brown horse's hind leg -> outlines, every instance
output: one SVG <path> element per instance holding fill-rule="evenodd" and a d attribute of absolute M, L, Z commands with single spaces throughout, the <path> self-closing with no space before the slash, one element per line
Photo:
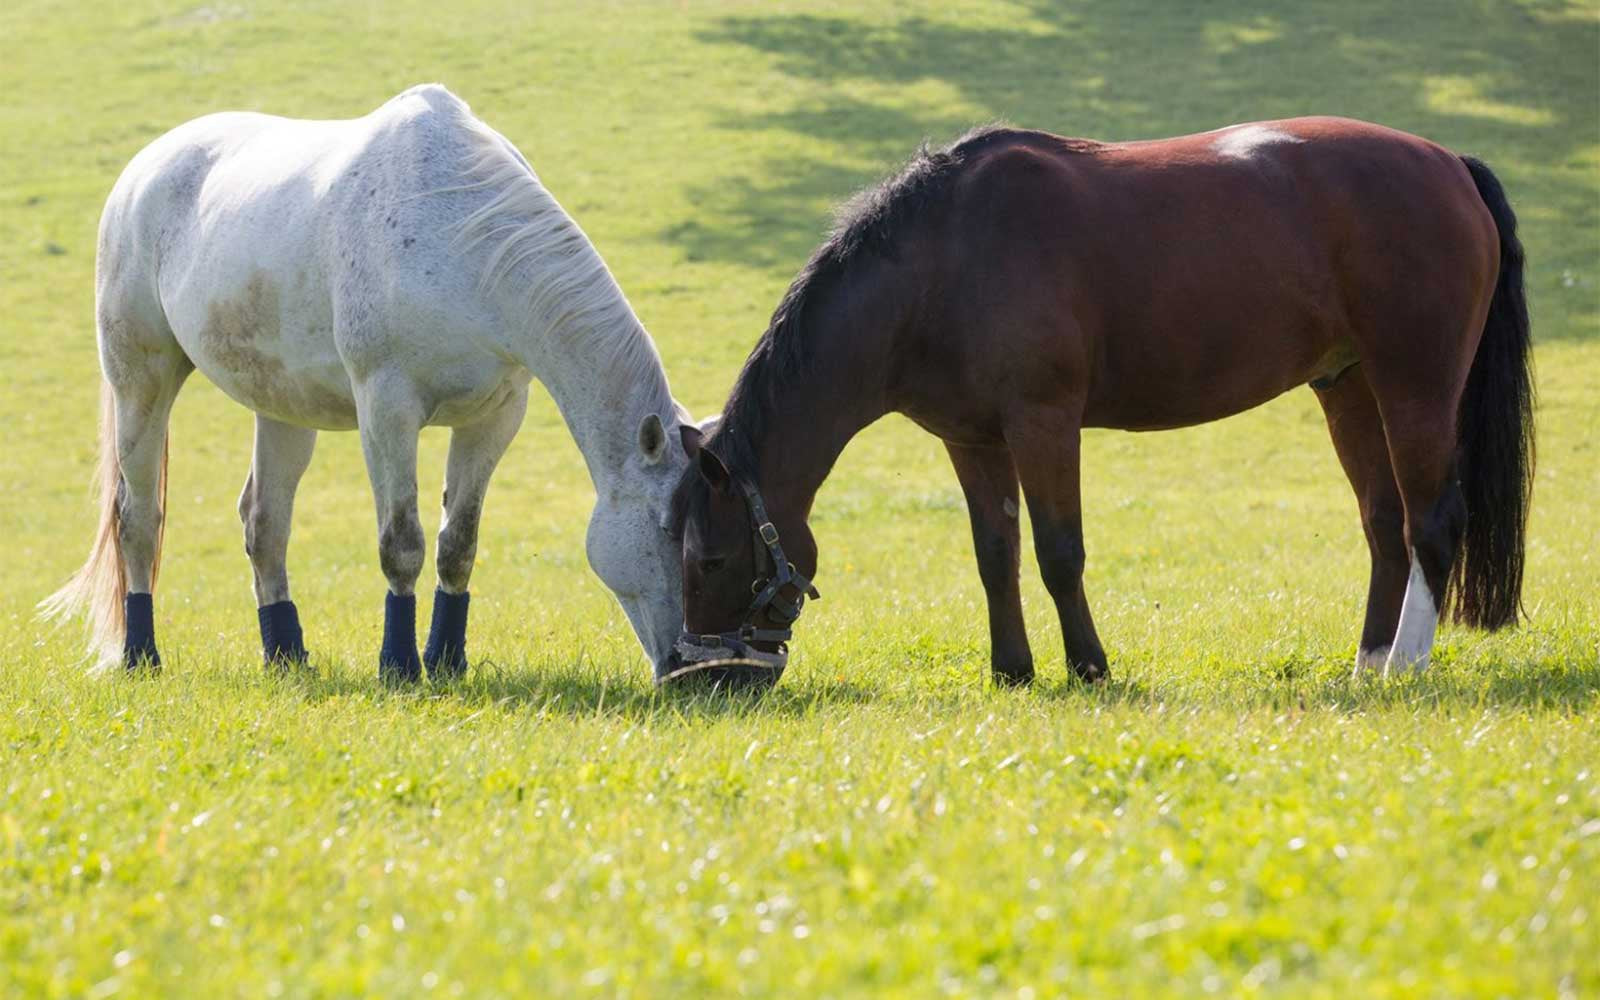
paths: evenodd
<path fill-rule="evenodd" d="M 1466 523 L 1466 508 L 1457 473 L 1457 409 L 1471 359 L 1471 349 L 1440 339 L 1423 350 L 1394 351 L 1370 364 L 1366 374 L 1383 421 L 1390 461 L 1404 509 L 1404 533 L 1408 559 L 1408 581 L 1395 636 L 1385 667 L 1385 673 L 1424 668 L 1429 658 L 1446 589 Z M 1428 329 L 1417 323 L 1413 329 Z"/>
<path fill-rule="evenodd" d="M 1404 509 L 1392 469 L 1381 417 L 1363 372 L 1358 368 L 1347 371 L 1329 387 L 1317 390 L 1338 457 L 1356 496 L 1371 559 L 1371 570 L 1363 630 L 1355 661 L 1355 675 L 1384 666 L 1398 625 L 1409 573 L 1409 558 L 1404 535 Z"/>
<path fill-rule="evenodd" d="M 1410 669 L 1421 670 L 1428 662 L 1447 585 L 1465 527 L 1466 507 L 1456 476 L 1456 425 L 1454 407 L 1438 407 L 1434 412 L 1418 407 L 1385 417 L 1391 459 L 1405 511 L 1405 538 L 1409 555 L 1408 584 L 1395 637 L 1385 668 L 1386 674 Z"/>
<path fill-rule="evenodd" d="M 1085 556 L 1081 520 L 1080 469 L 1080 425 L 1076 414 L 1057 409 L 1031 411 L 1006 429 L 1006 436 L 1028 505 L 1041 573 L 1060 617 L 1069 667 L 1083 680 L 1096 681 L 1108 676 L 1107 660 L 1093 623 L 1082 584 Z"/>
<path fill-rule="evenodd" d="M 1024 624 L 1019 587 L 1020 537 L 1017 476 L 1010 454 L 1003 448 L 969 447 L 947 443 L 947 449 L 963 490 L 967 504 L 980 577 L 986 593 L 989 617 L 992 674 L 997 684 L 1016 685 L 1030 683 L 1035 673 Z"/>

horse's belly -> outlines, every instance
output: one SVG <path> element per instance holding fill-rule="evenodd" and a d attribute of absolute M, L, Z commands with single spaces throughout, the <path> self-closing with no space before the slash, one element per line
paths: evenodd
<path fill-rule="evenodd" d="M 328 430 L 347 430 L 357 427 L 356 405 L 348 378 L 342 366 L 288 359 L 269 352 L 232 345 L 225 354 L 219 354 L 214 347 L 192 358 L 200 371 L 232 399 L 255 412 L 289 424 Z"/>
<path fill-rule="evenodd" d="M 273 283 L 258 275 L 238 294 L 212 299 L 199 315 L 174 317 L 174 333 L 196 368 L 234 400 L 256 412 L 290 424 L 325 429 L 351 429 L 357 425 L 354 395 L 333 338 L 331 310 L 323 311 L 308 303 L 286 307 Z"/>
<path fill-rule="evenodd" d="M 1126 430 L 1156 430 L 1193 426 L 1245 412 L 1319 376 L 1332 374 L 1351 363 L 1331 364 L 1345 343 L 1313 321 L 1285 308 L 1281 327 L 1244 345 L 1225 322 L 1213 329 L 1174 327 L 1167 336 L 1150 336 L 1144 331 L 1124 331 L 1108 340 L 1102 366 L 1091 385 L 1084 419 L 1085 425 Z"/>
<path fill-rule="evenodd" d="M 328 368 L 324 367 L 308 368 L 302 365 L 292 368 L 269 355 L 257 355 L 256 361 L 267 361 L 263 368 L 253 371 L 230 365 L 211 366 L 197 362 L 197 367 L 231 398 L 255 412 L 285 423 L 325 430 L 347 430 L 357 427 L 356 407 L 350 385 L 342 367 Z"/>

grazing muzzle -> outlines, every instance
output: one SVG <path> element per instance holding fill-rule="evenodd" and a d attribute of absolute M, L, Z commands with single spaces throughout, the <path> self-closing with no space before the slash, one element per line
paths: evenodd
<path fill-rule="evenodd" d="M 715 663 L 733 660 L 749 660 L 772 671 L 775 679 L 787 662 L 787 643 L 807 597 L 821 598 L 811 581 L 799 573 L 785 555 L 778 532 L 767 513 L 763 499 L 753 483 L 741 482 L 753 529 L 758 573 L 764 562 L 771 564 L 771 575 L 755 579 L 751 586 L 754 597 L 737 630 L 709 634 L 682 632 L 673 649 L 680 664 L 656 679 L 658 684 L 693 673 Z M 776 644 L 773 652 L 756 648 L 755 643 Z M 792 596 L 785 595 L 785 588 L 792 588 Z M 759 623 L 764 614 L 766 625 Z"/>

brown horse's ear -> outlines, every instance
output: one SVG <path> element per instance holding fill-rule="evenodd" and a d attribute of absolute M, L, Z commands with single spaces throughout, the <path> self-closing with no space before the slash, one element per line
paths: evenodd
<path fill-rule="evenodd" d="M 680 424 L 680 435 L 685 454 L 692 460 L 696 459 L 700 452 L 704 439 L 704 432 L 695 424 Z"/>
<path fill-rule="evenodd" d="M 697 455 L 697 465 L 702 478 L 714 489 L 723 494 L 731 492 L 731 475 L 721 459 L 712 450 L 701 448 Z"/>

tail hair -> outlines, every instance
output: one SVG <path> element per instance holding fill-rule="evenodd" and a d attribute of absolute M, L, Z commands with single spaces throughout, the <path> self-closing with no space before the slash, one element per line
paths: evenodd
<path fill-rule="evenodd" d="M 1519 615 L 1524 567 L 1526 524 L 1531 498 L 1536 458 L 1531 333 L 1524 288 L 1525 255 L 1517 233 L 1517 220 L 1499 180 L 1487 166 L 1471 156 L 1462 158 L 1495 223 L 1500 243 L 1500 270 L 1483 332 L 1466 384 L 1458 413 L 1461 485 L 1468 512 L 1461 552 L 1453 568 L 1450 590 L 1454 596 L 1454 618 L 1460 623 L 1492 630 L 1515 624 Z"/>
<path fill-rule="evenodd" d="M 102 667 L 119 660 L 125 629 L 125 601 L 127 590 L 124 559 L 121 547 L 120 514 L 121 472 L 117 456 L 116 402 L 109 382 L 102 382 L 100 409 L 98 466 L 92 484 L 99 512 L 98 525 L 87 560 L 62 587 L 38 604 L 40 616 L 60 623 L 86 613 L 90 652 Z M 159 572 L 166 504 L 168 453 L 164 444 L 159 477 L 159 501 L 162 522 L 158 530 L 152 570 L 152 590 Z"/>

